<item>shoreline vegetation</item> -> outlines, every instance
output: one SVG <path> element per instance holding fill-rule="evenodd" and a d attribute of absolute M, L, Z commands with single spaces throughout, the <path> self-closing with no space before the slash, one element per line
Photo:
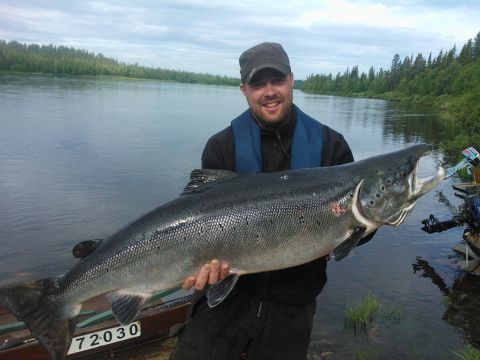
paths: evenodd
<path fill-rule="evenodd" d="M 448 51 L 441 50 L 437 56 L 433 56 L 431 52 L 427 59 L 421 54 L 406 56 L 402 61 L 399 54 L 394 55 L 390 68 L 376 71 L 372 66 L 367 73 L 359 73 L 358 66 L 354 66 L 343 73 L 324 75 L 312 74 L 303 82 L 302 91 L 310 93 L 381 99 L 407 102 L 434 107 L 442 111 L 447 121 L 451 122 L 456 134 L 455 137 L 441 144 L 448 158 L 456 161 L 461 156 L 460 151 L 469 146 L 480 148 L 480 31 L 474 39 L 470 39 L 464 44 L 459 53 L 456 45 Z"/>
<path fill-rule="evenodd" d="M 7 42 L 0 39 L 0 73 L 9 73 L 48 74 L 66 76 L 85 76 L 124 79 L 143 79 L 198 84 L 239 86 L 240 79 L 204 73 L 198 73 L 176 70 L 142 66 L 138 64 L 126 64 L 105 56 L 101 53 L 97 54 L 71 47 L 48 45 L 25 44 L 14 41 Z"/>
<path fill-rule="evenodd" d="M 437 57 L 430 53 L 427 59 L 420 53 L 414 58 L 413 54 L 405 57 L 402 62 L 399 54 L 394 55 L 390 68 L 376 71 L 372 66 L 367 73 L 359 73 L 358 65 L 336 75 L 312 74 L 304 81 L 296 79 L 294 87 L 308 93 L 381 99 L 414 103 L 438 108 L 455 129 L 456 136 L 441 145 L 448 158 L 454 161 L 460 156 L 460 150 L 468 146 L 480 147 L 480 31 L 473 40 L 469 39 L 458 52 L 456 45 L 448 51 L 441 50 Z M 239 86 L 240 79 L 224 76 L 142 66 L 138 64 L 128 64 L 97 54 L 71 47 L 48 45 L 25 44 L 14 41 L 8 42 L 0 39 L 0 74 L 35 74 L 59 76 L 78 76 L 105 79 L 153 80 L 184 83 L 214 85 Z"/>

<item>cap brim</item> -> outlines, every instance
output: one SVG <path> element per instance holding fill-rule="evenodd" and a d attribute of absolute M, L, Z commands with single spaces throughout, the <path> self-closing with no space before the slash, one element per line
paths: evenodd
<path fill-rule="evenodd" d="M 265 63 L 260 66 L 256 67 L 250 71 L 247 75 L 244 80 L 244 82 L 249 83 L 250 83 L 256 74 L 260 71 L 266 69 L 273 69 L 278 71 L 284 75 L 288 75 L 291 73 L 291 69 L 288 66 L 276 63 Z"/>

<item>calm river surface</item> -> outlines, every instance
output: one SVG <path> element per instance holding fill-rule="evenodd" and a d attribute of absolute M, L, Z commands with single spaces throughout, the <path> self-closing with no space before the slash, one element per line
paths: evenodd
<path fill-rule="evenodd" d="M 71 247 L 81 240 L 105 237 L 146 212 L 175 197 L 182 191 L 192 169 L 200 166 L 201 151 L 209 136 L 225 127 L 246 108 L 246 103 L 238 88 L 140 81 L 98 80 L 31 76 L 0 76 L 0 285 L 63 273 L 76 262 L 71 255 Z M 413 213 L 400 228 L 381 227 L 372 241 L 358 248 L 348 257 L 338 263 L 330 262 L 328 270 L 329 281 L 319 298 L 309 357 L 317 359 L 330 353 L 333 359 L 451 359 L 466 341 L 480 342 L 479 306 L 480 302 L 480 279 L 461 272 L 451 249 L 461 238 L 462 228 L 438 235 L 428 235 L 420 230 L 420 221 L 432 213 L 445 220 L 450 216 L 447 208 L 438 201 L 439 190 L 456 205 L 460 204 L 450 188 L 454 179 L 445 181 L 439 188 L 419 200 Z M 357 160 L 422 142 L 434 145 L 434 154 L 421 162 L 420 174 L 432 175 L 443 155 L 437 150 L 440 142 L 449 136 L 440 118 L 431 110 L 412 107 L 386 101 L 310 95 L 295 91 L 294 102 L 307 113 L 344 134 Z M 347 305 L 356 303 L 371 292 L 381 304 L 375 327 L 369 330 L 368 337 L 344 329 L 344 312 Z"/>

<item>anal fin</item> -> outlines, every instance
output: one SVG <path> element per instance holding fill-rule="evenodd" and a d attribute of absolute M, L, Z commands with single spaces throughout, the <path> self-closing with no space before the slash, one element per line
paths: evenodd
<path fill-rule="evenodd" d="M 366 227 L 356 227 L 350 237 L 335 248 L 333 252 L 335 257 L 335 261 L 339 261 L 348 255 L 355 246 L 359 243 L 366 231 Z"/>
<path fill-rule="evenodd" d="M 142 309 L 146 301 L 150 298 L 150 294 L 145 294 L 131 293 L 123 291 L 116 291 L 118 292 L 109 293 L 106 295 L 111 304 L 113 314 L 119 323 L 123 325 L 127 325 L 133 322 Z"/>

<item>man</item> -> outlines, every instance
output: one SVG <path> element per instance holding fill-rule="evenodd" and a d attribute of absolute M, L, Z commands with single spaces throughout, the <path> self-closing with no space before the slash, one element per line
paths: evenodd
<path fill-rule="evenodd" d="M 293 360 L 306 358 L 316 304 L 316 298 L 326 283 L 326 259 L 322 258 L 310 263 L 282 270 L 241 276 L 233 290 L 221 304 L 213 308 L 208 307 L 204 294 L 207 284 L 213 284 L 227 276 L 229 272 L 229 265 L 216 259 L 202 267 L 196 277 L 187 278 L 182 286 L 186 289 L 195 286 L 196 290 L 185 328 L 181 330 L 177 346 L 172 353 L 171 359 L 221 360 L 254 359 L 284 359 Z M 294 80 L 288 57 L 281 45 L 274 43 L 262 43 L 245 51 L 239 58 L 241 79 L 240 88 L 250 108 L 232 122 L 230 126 L 211 137 L 205 147 L 202 157 L 202 168 L 221 169 L 245 173 L 268 172 L 299 168 L 337 165 L 354 161 L 351 151 L 342 135 L 306 115 L 292 103 Z"/>

